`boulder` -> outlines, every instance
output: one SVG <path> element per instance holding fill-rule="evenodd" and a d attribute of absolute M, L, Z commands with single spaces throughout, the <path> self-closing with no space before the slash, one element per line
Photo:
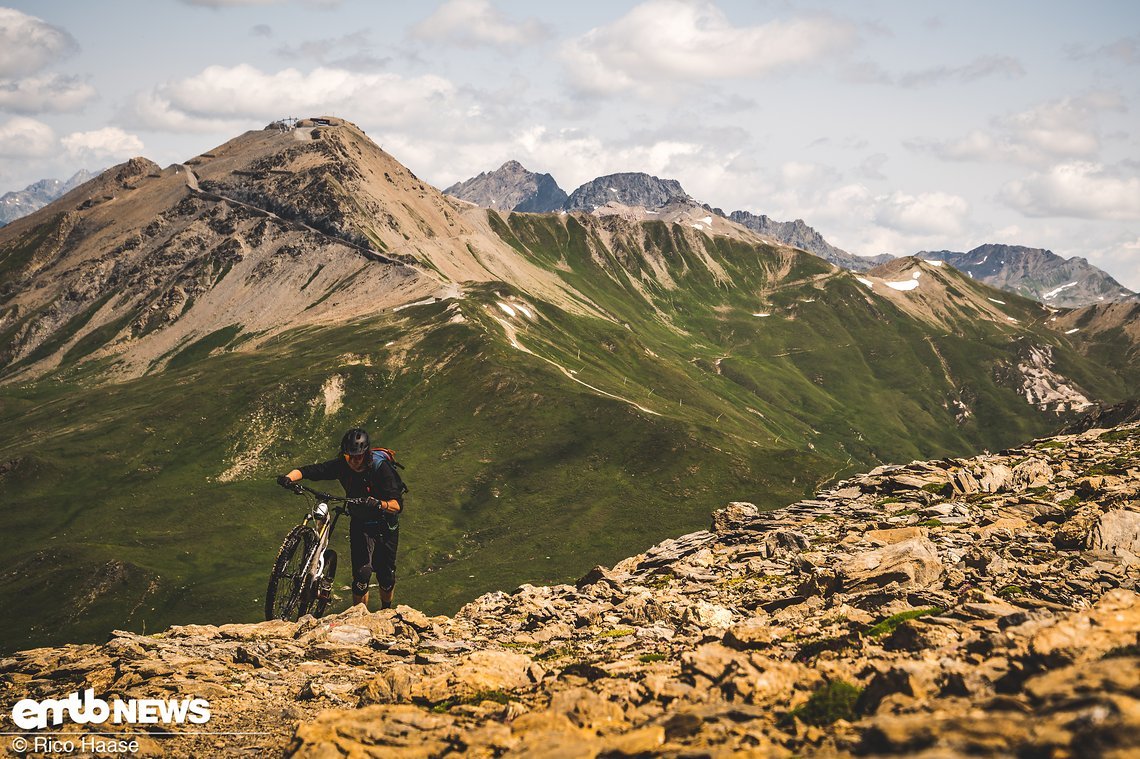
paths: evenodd
<path fill-rule="evenodd" d="M 1013 470 L 1009 467 L 1003 464 L 996 464 L 986 470 L 978 482 L 981 491 L 989 493 L 997 493 L 1007 488 L 1013 477 Z"/>
<path fill-rule="evenodd" d="M 759 510 L 754 504 L 746 502 L 730 502 L 726 507 L 713 512 L 711 530 L 718 534 L 724 534 L 740 528 L 759 517 Z"/>
<path fill-rule="evenodd" d="M 924 537 L 917 537 L 879 549 L 854 556 L 839 567 L 838 572 L 843 592 L 847 593 L 883 587 L 896 581 L 902 588 L 917 588 L 930 586 L 939 580 L 943 567 L 934 544 Z"/>
<path fill-rule="evenodd" d="M 1013 468 L 1010 480 L 1010 489 L 1017 491 L 1050 485 L 1054 477 L 1053 469 L 1046 460 L 1038 458 L 1030 458 L 1018 464 Z"/>
<path fill-rule="evenodd" d="M 870 530 L 863 535 L 867 540 L 873 544 L 882 546 L 891 545 L 915 538 L 925 537 L 927 533 L 925 528 L 914 526 L 909 527 L 875 530 Z"/>
<path fill-rule="evenodd" d="M 1125 553 L 1140 554 L 1140 511 L 1117 509 L 1102 514 L 1092 527 L 1087 539 L 1087 547 L 1091 550 L 1103 550 L 1119 555 Z"/>

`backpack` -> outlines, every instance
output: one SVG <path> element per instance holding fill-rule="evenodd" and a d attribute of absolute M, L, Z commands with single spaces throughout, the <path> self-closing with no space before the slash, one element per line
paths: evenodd
<path fill-rule="evenodd" d="M 399 470 L 404 468 L 404 465 L 397 461 L 393 450 L 381 447 L 375 447 L 371 449 L 374 457 L 387 461 L 391 464 L 396 483 L 400 490 L 401 494 L 409 492 L 409 489 L 403 481 L 400 475 Z"/>

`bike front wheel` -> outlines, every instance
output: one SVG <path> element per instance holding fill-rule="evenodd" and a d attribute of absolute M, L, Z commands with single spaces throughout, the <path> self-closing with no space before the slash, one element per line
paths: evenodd
<path fill-rule="evenodd" d="M 266 592 L 265 613 L 267 620 L 280 619 L 295 621 L 302 615 L 309 605 L 309 591 L 308 564 L 318 539 L 314 529 L 298 524 L 285 538 L 275 560 Z"/>
<path fill-rule="evenodd" d="M 317 581 L 318 585 L 313 613 L 316 618 L 323 616 L 330 602 L 332 588 L 337 566 L 337 553 L 331 549 L 327 549 L 324 553 L 324 562 L 323 571 Z"/>

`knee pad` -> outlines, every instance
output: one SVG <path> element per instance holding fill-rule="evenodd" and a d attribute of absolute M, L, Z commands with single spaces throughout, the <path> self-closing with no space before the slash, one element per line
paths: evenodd
<path fill-rule="evenodd" d="M 352 585 L 352 590 L 355 596 L 362 596 L 367 593 L 370 578 L 373 572 L 372 566 L 367 564 L 358 568 L 354 576 L 354 581 Z"/>

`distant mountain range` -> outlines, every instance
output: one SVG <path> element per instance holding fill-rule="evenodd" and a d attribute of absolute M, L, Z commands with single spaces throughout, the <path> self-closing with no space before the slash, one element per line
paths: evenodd
<path fill-rule="evenodd" d="M 95 177 L 99 172 L 80 170 L 67 180 L 49 179 L 42 179 L 21 190 L 9 192 L 0 197 L 0 227 L 29 214 L 47 205 L 73 189 Z"/>
<path fill-rule="evenodd" d="M 949 251 L 926 251 L 916 254 L 923 259 L 944 261 L 972 277 L 992 286 L 1028 297 L 1056 307 L 1076 307 L 1101 302 L 1138 301 L 1140 296 L 1124 287 L 1108 274 L 1080 257 L 1065 259 L 1049 250 L 1008 245 L 986 244 L 964 253 Z"/>
<path fill-rule="evenodd" d="M 568 196 L 550 174 L 535 174 L 516 161 L 508 161 L 499 169 L 450 186 L 443 193 L 478 205 L 502 211 L 533 212 L 581 211 L 606 216 L 616 207 L 642 208 L 651 214 L 669 208 L 703 209 L 778 242 L 804 250 L 846 270 L 864 272 L 893 259 L 893 255 L 859 256 L 834 246 L 801 219 L 782 223 L 762 214 L 739 210 L 728 213 L 692 198 L 676 180 L 663 179 L 644 173 L 619 173 L 599 177 L 582 185 Z M 915 254 L 926 259 L 944 261 L 987 284 L 1056 306 L 1074 307 L 1105 302 L 1133 301 L 1139 297 L 1083 258 L 1065 259 L 1047 250 L 1005 245 L 983 245 L 967 253 L 947 251 L 923 252 Z M 669 220 L 680 220 L 675 213 Z"/>

